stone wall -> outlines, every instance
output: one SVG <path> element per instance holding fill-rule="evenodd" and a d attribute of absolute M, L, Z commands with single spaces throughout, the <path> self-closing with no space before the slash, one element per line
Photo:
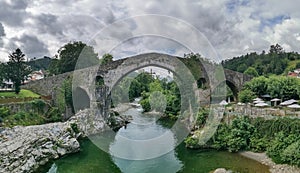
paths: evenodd
<path fill-rule="evenodd" d="M 31 103 L 33 102 L 22 102 L 18 103 L 12 103 L 4 104 L 0 104 L 0 108 L 3 107 L 5 107 L 9 109 L 11 114 L 15 114 L 15 113 L 23 111 L 24 112 L 38 112 L 37 107 L 36 107 Z M 45 105 L 43 108 L 38 108 L 43 110 L 40 110 L 40 112 L 47 112 L 50 107 L 50 105 L 46 104 Z"/>
<path fill-rule="evenodd" d="M 64 80 L 68 78 L 72 75 L 72 72 L 67 72 L 69 73 L 64 73 L 59 75 L 48 77 L 40 80 L 34 81 L 32 81 L 27 84 L 21 86 L 22 89 L 27 89 L 39 94 L 45 96 L 53 95 L 54 89 L 61 87 L 61 84 L 62 86 Z"/>

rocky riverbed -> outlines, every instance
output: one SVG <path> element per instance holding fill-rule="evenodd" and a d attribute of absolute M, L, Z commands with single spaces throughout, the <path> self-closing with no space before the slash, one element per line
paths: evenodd
<path fill-rule="evenodd" d="M 33 172 L 41 165 L 46 164 L 50 159 L 55 159 L 67 154 L 76 152 L 80 150 L 80 146 L 78 141 L 78 137 L 100 132 L 105 130 L 105 124 L 103 118 L 94 114 L 91 110 L 86 110 L 78 113 L 68 121 L 41 125 L 22 127 L 24 126 L 18 126 L 11 128 L 6 128 L 0 129 L 0 153 L 1 157 L 0 162 L 0 173 L 22 173 Z"/>
<path fill-rule="evenodd" d="M 80 148 L 79 143 L 77 140 L 77 134 L 73 131 L 68 123 L 53 123 L 49 124 L 34 126 L 29 126 L 25 127 L 19 126 L 9 129 L 5 129 L 0 133 L 1 137 L 0 148 L 0 153 L 1 157 L 0 164 L 0 172 L 6 173 L 9 172 L 13 173 L 16 172 L 20 173 L 27 172 L 33 172 L 40 165 L 47 163 L 50 159 L 54 159 L 69 153 L 77 152 Z"/>

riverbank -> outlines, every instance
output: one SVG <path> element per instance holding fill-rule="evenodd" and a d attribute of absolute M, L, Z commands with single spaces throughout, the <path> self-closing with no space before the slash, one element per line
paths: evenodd
<path fill-rule="evenodd" d="M 85 110 L 79 112 L 67 121 L 40 125 L 28 126 L 16 126 L 12 128 L 4 128 L 0 129 L 0 173 L 4 173 L 8 172 L 15 173 L 27 173 L 33 172 L 40 166 L 46 164 L 49 160 L 57 159 L 68 154 L 80 151 L 80 145 L 77 139 L 81 136 L 82 137 L 102 132 L 106 129 L 105 122 L 102 117 L 95 114 L 93 110 Z"/>
<path fill-rule="evenodd" d="M 79 142 L 77 140 L 78 135 L 72 127 L 74 127 L 68 122 L 63 123 L 54 123 L 41 125 L 29 126 L 18 126 L 11 128 L 6 128 L 1 130 L 0 135 L 0 153 L 1 157 L 0 162 L 0 172 L 7 173 L 5 172 L 18 173 L 26 173 L 35 171 L 40 165 L 43 165 L 49 161 L 49 160 L 56 159 L 67 154 L 77 152 L 80 150 Z"/>
<path fill-rule="evenodd" d="M 119 104 L 115 107 L 111 109 L 112 111 L 120 113 L 126 112 L 127 110 L 133 107 L 132 103 L 122 103 L 124 104 Z"/>
<path fill-rule="evenodd" d="M 298 167 L 285 164 L 277 164 L 272 161 L 266 154 L 267 153 L 257 153 L 249 151 L 243 151 L 245 152 L 240 152 L 240 156 L 241 155 L 248 158 L 255 160 L 261 163 L 270 167 L 270 172 L 273 173 L 300 173 L 300 168 Z"/>

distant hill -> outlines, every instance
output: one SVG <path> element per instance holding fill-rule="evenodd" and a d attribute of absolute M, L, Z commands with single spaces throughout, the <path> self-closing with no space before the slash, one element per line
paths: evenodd
<path fill-rule="evenodd" d="M 300 55 L 296 52 L 285 52 L 281 46 L 277 44 L 275 45 L 271 45 L 268 53 L 267 54 L 264 50 L 263 52 L 259 54 L 255 52 L 244 55 L 230 59 L 222 61 L 222 64 L 224 68 L 226 68 L 243 73 L 250 67 L 254 68 L 257 71 L 258 75 L 273 75 L 271 74 L 279 75 L 283 75 L 287 74 L 288 71 L 291 71 L 297 68 L 300 68 Z"/>
<path fill-rule="evenodd" d="M 50 57 L 44 56 L 43 58 L 31 60 L 27 62 L 26 61 L 27 65 L 31 66 L 32 70 L 36 71 L 39 70 L 48 70 L 50 64 L 52 60 Z"/>

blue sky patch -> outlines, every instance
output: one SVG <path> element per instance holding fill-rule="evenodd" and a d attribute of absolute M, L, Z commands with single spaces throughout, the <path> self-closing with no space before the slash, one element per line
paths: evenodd
<path fill-rule="evenodd" d="M 261 22 L 259 30 L 261 31 L 266 27 L 273 27 L 278 24 L 280 24 L 285 20 L 291 19 L 291 17 L 286 15 L 278 15 L 280 16 L 276 16 L 272 18 L 265 19 L 261 19 Z"/>

